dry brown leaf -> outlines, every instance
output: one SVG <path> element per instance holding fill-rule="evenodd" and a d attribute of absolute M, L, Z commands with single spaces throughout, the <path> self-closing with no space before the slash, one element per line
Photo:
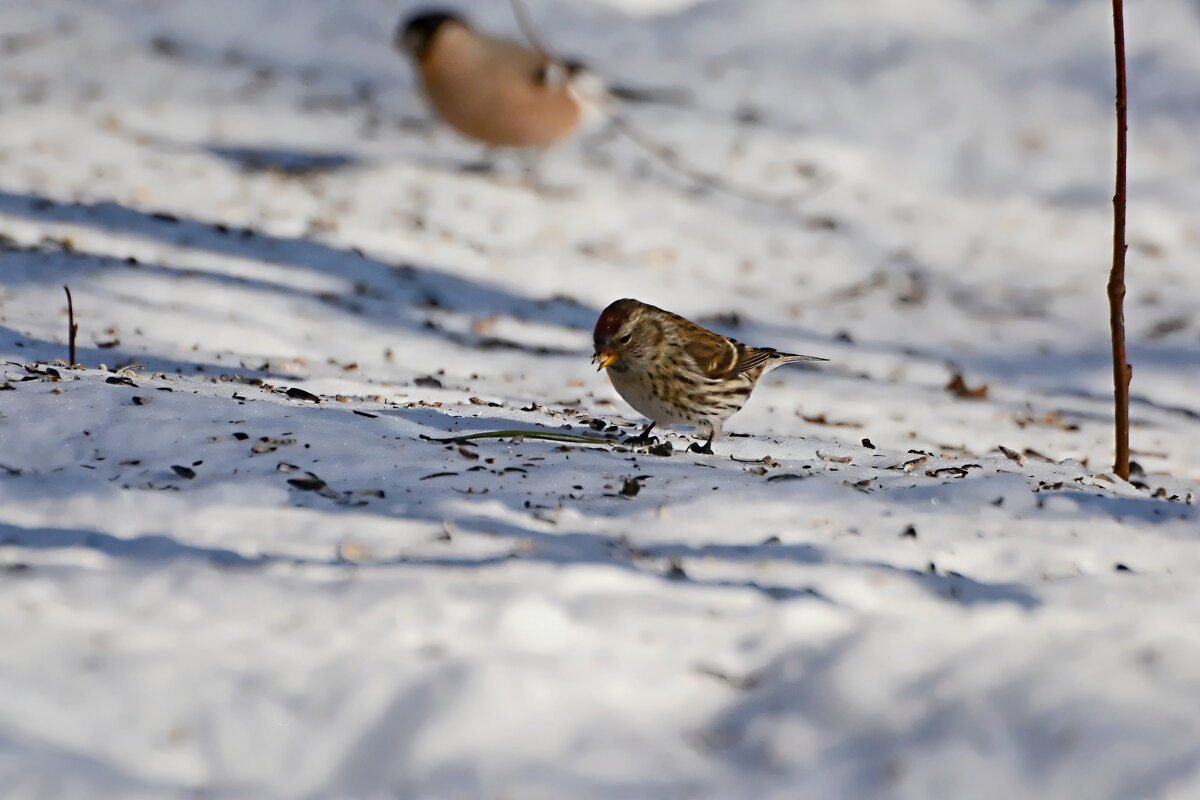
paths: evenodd
<path fill-rule="evenodd" d="M 987 384 L 981 384 L 974 388 L 969 387 L 966 383 L 961 373 L 955 373 L 953 377 L 944 389 L 957 397 L 964 399 L 980 400 L 986 398 L 988 394 L 989 388 Z"/>

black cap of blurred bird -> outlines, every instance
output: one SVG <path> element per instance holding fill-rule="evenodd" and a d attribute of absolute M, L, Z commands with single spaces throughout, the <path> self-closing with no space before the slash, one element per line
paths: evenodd
<path fill-rule="evenodd" d="M 453 22 L 466 25 L 464 19 L 454 12 L 439 10 L 426 10 L 411 16 L 402 21 L 395 31 L 395 47 L 415 60 L 424 56 L 442 25 Z"/>
<path fill-rule="evenodd" d="M 572 135 L 583 121 L 583 105 L 573 84 L 574 68 L 522 43 L 487 35 L 473 29 L 460 14 L 440 9 L 426 9 L 407 18 L 396 28 L 395 45 L 412 60 L 424 93 L 438 116 L 459 133 L 493 147 L 547 148 Z"/>

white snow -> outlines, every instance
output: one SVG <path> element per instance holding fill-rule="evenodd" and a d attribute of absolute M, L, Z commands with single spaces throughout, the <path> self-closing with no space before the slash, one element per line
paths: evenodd
<path fill-rule="evenodd" d="M 0 518 L 0 783 L 6 800 L 78 798 L 523 798 L 1192 798 L 1200 796 L 1200 327 L 1200 150 L 1200 17 L 1194 3 L 1132 3 L 1127 10 L 1132 92 L 1129 297 L 1136 483 L 1113 478 L 1107 305 L 1113 127 L 1109 4 L 1052 0 L 571 1 L 531 3 L 549 41 L 626 84 L 690 87 L 695 108 L 633 108 L 633 120 L 695 164 L 766 193 L 806 197 L 786 210 L 701 190 L 599 130 L 552 152 L 541 166 L 543 192 L 522 185 L 517 158 L 489 177 L 460 170 L 480 153 L 429 119 L 390 43 L 392 25 L 417 4 L 353 0 L 6 0 L 0 12 Z M 591 434 L 595 417 L 631 433 L 640 421 L 589 364 L 591 327 L 601 307 L 623 295 L 653 302 L 756 344 L 828 357 L 829 365 L 772 372 L 716 445 L 717 454 L 657 456 L 525 439 L 443 445 L 420 438 L 516 427 Z M 507 2 L 464 5 L 481 26 L 515 33 Z M 67 368 L 65 283 L 74 295 L 82 369 Z M 965 400 L 944 388 L 957 373 L 987 397 Z"/>

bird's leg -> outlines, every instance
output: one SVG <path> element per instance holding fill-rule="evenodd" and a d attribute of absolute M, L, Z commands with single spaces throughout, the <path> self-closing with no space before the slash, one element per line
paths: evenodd
<path fill-rule="evenodd" d="M 716 435 L 716 431 L 712 431 L 707 440 L 703 446 L 693 442 L 688 446 L 688 452 L 692 452 L 705 455 L 714 455 L 711 445 Z"/>
<path fill-rule="evenodd" d="M 640 434 L 629 437 L 622 442 L 622 444 L 629 444 L 640 445 L 658 441 L 657 437 L 650 436 L 650 432 L 655 426 L 655 422 L 651 422 L 644 427 Z"/>

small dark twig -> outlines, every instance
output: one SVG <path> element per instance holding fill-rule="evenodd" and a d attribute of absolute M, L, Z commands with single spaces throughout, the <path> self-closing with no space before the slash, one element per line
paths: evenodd
<path fill-rule="evenodd" d="M 67 297 L 68 309 L 68 361 L 72 367 L 76 362 L 76 339 L 78 331 L 78 326 L 75 322 L 74 316 L 72 295 L 68 287 L 65 284 L 63 287 Z"/>
<path fill-rule="evenodd" d="M 1127 361 L 1123 307 L 1126 290 L 1125 282 L 1127 179 L 1127 84 L 1122 0 L 1113 0 L 1114 47 L 1116 79 L 1117 150 L 1116 157 L 1116 185 L 1113 200 L 1114 213 L 1112 265 L 1107 289 L 1110 311 L 1113 363 L 1115 411 L 1115 449 L 1114 472 L 1125 481 L 1129 479 L 1129 389 L 1131 377 L 1131 368 Z"/>

